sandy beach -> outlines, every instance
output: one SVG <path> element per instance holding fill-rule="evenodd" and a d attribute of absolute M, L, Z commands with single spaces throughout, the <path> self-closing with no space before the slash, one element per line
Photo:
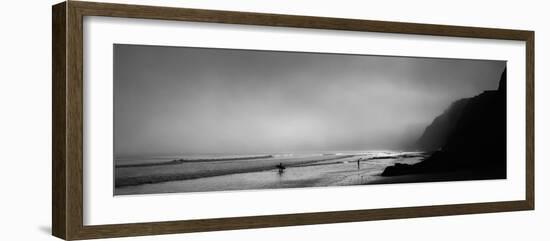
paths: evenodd
<path fill-rule="evenodd" d="M 339 186 L 368 184 L 382 182 L 389 178 L 380 176 L 384 168 L 398 162 L 401 163 L 412 164 L 420 162 L 424 158 L 424 153 L 383 152 L 385 153 L 355 153 L 325 154 L 286 156 L 285 155 L 269 158 L 265 158 L 237 160 L 199 161 L 182 162 L 170 165 L 155 165 L 131 167 L 119 167 L 115 169 L 117 173 L 115 195 L 155 193 L 190 192 L 284 188 Z M 286 168 L 281 171 L 276 166 L 281 164 Z"/>

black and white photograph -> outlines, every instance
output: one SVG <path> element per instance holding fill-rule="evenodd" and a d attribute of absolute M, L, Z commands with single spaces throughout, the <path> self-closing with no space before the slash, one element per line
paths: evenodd
<path fill-rule="evenodd" d="M 0 240 L 47 241 L 65 240 L 130 241 L 265 241 L 298 240 L 330 241 L 349 238 L 383 241 L 414 241 L 549 240 L 550 202 L 550 128 L 550 67 L 550 26 L 549 1 L 465 1 L 445 2 L 433 0 L 347 1 L 246 0 L 216 1 L 134 0 L 29 0 L 4 2 L 2 15 L 2 48 L 0 142 L 2 162 L 1 172 Z"/>
<path fill-rule="evenodd" d="M 324 187 L 382 184 L 506 179 L 507 164 L 506 151 L 506 61 L 498 60 L 463 59 L 302 52 L 113 44 L 114 121 L 114 195 Z"/>

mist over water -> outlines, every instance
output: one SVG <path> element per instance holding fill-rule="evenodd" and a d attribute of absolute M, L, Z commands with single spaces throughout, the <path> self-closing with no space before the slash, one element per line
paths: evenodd
<path fill-rule="evenodd" d="M 116 44 L 114 48 L 114 119 L 115 157 L 187 154 L 242 154 L 318 152 L 340 150 L 402 149 L 417 138 L 427 125 L 455 100 L 476 95 L 498 87 L 498 77 L 505 65 L 505 61 L 462 60 L 282 52 L 127 45 Z"/>

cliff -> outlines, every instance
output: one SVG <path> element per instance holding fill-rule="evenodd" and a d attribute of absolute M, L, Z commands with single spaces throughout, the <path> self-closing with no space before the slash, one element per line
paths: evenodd
<path fill-rule="evenodd" d="M 470 178 L 482 179 L 489 178 L 506 178 L 506 68 L 501 75 L 498 89 L 484 92 L 474 97 L 460 100 L 452 104 L 445 113 L 437 117 L 430 126 L 429 125 L 417 143 L 422 149 L 434 152 L 422 162 L 413 165 L 397 164 L 386 168 L 382 174 L 384 176 L 389 176 L 420 173 L 447 172 L 454 172 L 459 171 L 469 173 Z"/>
<path fill-rule="evenodd" d="M 462 113 L 464 107 L 468 103 L 469 99 L 465 98 L 454 102 L 444 113 L 434 119 L 432 123 L 426 128 L 422 135 L 418 140 L 415 145 L 415 146 L 424 151 L 435 151 L 441 149 L 446 142 L 453 129 L 456 125 L 459 118 Z"/>

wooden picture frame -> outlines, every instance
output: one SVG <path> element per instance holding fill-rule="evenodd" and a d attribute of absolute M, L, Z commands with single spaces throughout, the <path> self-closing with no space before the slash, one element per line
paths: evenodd
<path fill-rule="evenodd" d="M 424 24 L 299 16 L 176 8 L 69 1 L 52 6 L 52 35 L 53 127 L 52 172 L 52 232 L 54 236 L 68 240 L 72 240 L 129 236 L 166 234 L 223 230 L 274 227 L 408 218 L 528 210 L 534 210 L 534 31 L 528 31 Z M 526 45 L 525 57 L 526 63 L 526 114 L 525 199 L 495 202 L 358 210 L 241 217 L 126 224 L 117 224 L 88 226 L 83 224 L 83 61 L 83 16 L 104 16 L 122 18 L 135 18 L 233 24 L 323 29 L 458 37 L 469 38 L 524 41 Z"/>

